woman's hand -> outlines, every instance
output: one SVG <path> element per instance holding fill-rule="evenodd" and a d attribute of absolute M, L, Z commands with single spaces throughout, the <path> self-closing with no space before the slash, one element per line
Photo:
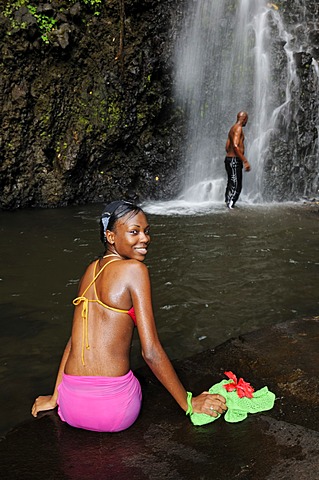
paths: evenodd
<path fill-rule="evenodd" d="M 57 405 L 56 401 L 53 397 L 53 395 L 50 395 L 46 396 L 41 396 L 37 397 L 32 407 L 32 408 L 31 412 L 34 417 L 37 417 L 38 412 L 43 411 L 50 410 L 54 409 Z"/>
<path fill-rule="evenodd" d="M 201 394 L 197 396 L 192 398 L 192 407 L 194 413 L 204 413 L 211 416 L 216 417 L 220 414 L 224 413 L 227 409 L 226 400 L 222 395 L 216 394 L 211 394 L 205 391 L 201 393 Z"/>

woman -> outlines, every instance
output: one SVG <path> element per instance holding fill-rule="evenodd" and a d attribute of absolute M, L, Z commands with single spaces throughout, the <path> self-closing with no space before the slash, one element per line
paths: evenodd
<path fill-rule="evenodd" d="M 79 287 L 79 296 L 73 301 L 75 307 L 71 337 L 66 346 L 61 362 L 54 391 L 51 396 L 41 396 L 36 399 L 32 409 L 33 416 L 37 416 L 39 411 L 54 409 L 58 404 L 58 414 L 62 420 L 75 427 L 91 430 L 107 432 L 121 431 L 131 426 L 139 414 L 142 399 L 140 384 L 130 369 L 129 356 L 134 326 L 138 328 L 143 358 L 159 380 L 185 412 L 205 413 L 215 417 L 227 409 L 224 397 L 220 395 L 211 395 L 207 391 L 194 398 L 182 385 L 159 340 L 153 315 L 150 280 L 147 267 L 143 264 L 150 241 L 149 226 L 145 215 L 141 208 L 129 202 L 123 201 L 115 201 L 106 206 L 101 218 L 101 239 L 106 248 L 104 257 L 90 264 L 84 274 Z"/>

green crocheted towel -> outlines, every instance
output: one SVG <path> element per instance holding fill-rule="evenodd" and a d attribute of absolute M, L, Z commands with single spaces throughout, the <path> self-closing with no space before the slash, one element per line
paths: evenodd
<path fill-rule="evenodd" d="M 229 392 L 222 386 L 234 382 L 231 380 L 223 380 L 219 383 L 214 385 L 209 389 L 209 393 L 214 394 L 220 394 L 225 398 L 228 409 L 224 416 L 225 420 L 232 423 L 239 422 L 247 418 L 248 413 L 255 413 L 272 409 L 274 405 L 275 398 L 275 394 L 270 391 L 265 387 L 253 393 L 253 398 L 244 397 L 240 398 L 235 390 L 230 392 Z M 220 417 L 220 413 L 217 418 L 205 414 L 193 413 L 189 416 L 194 425 L 203 425 L 214 421 Z"/>

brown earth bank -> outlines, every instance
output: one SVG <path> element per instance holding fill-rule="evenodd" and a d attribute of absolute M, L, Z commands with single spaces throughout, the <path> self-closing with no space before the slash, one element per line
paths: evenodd
<path fill-rule="evenodd" d="M 0 208 L 49 207 L 107 201 L 120 197 L 136 199 L 171 199 L 178 194 L 182 186 L 186 112 L 174 100 L 174 64 L 175 46 L 188 0 L 108 0 L 99 4 L 94 0 L 0 0 Z M 264 173 L 264 194 L 266 200 L 294 200 L 317 191 L 318 181 L 317 170 L 318 76 L 315 69 L 318 64 L 318 2 L 314 0 L 280 0 L 274 4 L 282 16 L 287 32 L 292 36 L 297 77 L 291 90 L 291 127 L 286 130 L 284 118 L 281 127 L 273 133 Z M 275 77 L 278 83 L 278 97 L 285 101 L 287 58 L 282 40 L 273 25 Z M 237 0 L 227 0 L 227 15 L 233 15 Z"/>
<path fill-rule="evenodd" d="M 207 426 L 194 427 L 175 402 L 147 368 L 141 368 L 135 372 L 141 382 L 144 400 L 140 417 L 129 430 L 117 434 L 97 433 L 74 429 L 61 422 L 55 412 L 49 412 L 16 427 L 0 442 L 0 465 L 2 478 L 7 480 L 70 479 L 76 480 L 97 479 L 135 480 L 157 479 L 184 480 L 188 479 L 227 480 L 231 478 L 245 480 L 298 480 L 317 480 L 319 476 L 319 356 L 318 351 L 319 329 L 319 316 L 285 322 L 231 339 L 217 348 L 203 352 L 185 360 L 175 362 L 175 366 L 185 386 L 196 394 L 225 378 L 224 371 L 233 371 L 238 377 L 242 377 L 257 389 L 267 386 L 276 396 L 274 408 L 269 411 L 252 415 L 240 423 L 226 423 L 222 417 Z"/>

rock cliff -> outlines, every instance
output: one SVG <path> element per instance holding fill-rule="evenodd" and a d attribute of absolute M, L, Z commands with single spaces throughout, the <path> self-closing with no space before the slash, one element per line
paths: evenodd
<path fill-rule="evenodd" d="M 319 5 L 316 1 L 308 0 L 284 0 L 277 3 L 286 33 L 284 39 L 279 35 L 278 26 L 273 25 L 272 35 L 275 40 L 273 44 L 273 52 L 275 68 L 273 74 L 276 78 L 276 82 L 278 86 L 277 97 L 283 106 L 277 119 L 277 124 L 271 135 L 265 169 L 264 188 L 264 198 L 272 200 L 295 200 L 303 196 L 318 195 L 319 181 L 318 173 L 319 167 L 318 144 L 318 125 L 319 103 L 318 99 L 319 77 L 319 24 Z"/>
<path fill-rule="evenodd" d="M 89 0 L 16 1 L 0 0 L 0 64 L 1 70 L 0 93 L 0 208 L 7 209 L 35 206 L 49 207 L 102 201 L 119 197 L 167 199 L 178 193 L 182 168 L 182 150 L 185 118 L 173 99 L 173 50 L 187 0 Z M 318 117 L 318 3 L 313 0 L 284 0 L 276 3 L 281 12 L 287 29 L 294 39 L 297 80 L 292 89 L 292 110 L 287 127 L 287 118 L 282 118 L 272 136 L 265 170 L 264 189 L 265 198 L 284 200 L 294 199 L 318 191 L 317 121 Z M 283 41 L 279 38 L 274 44 L 274 53 L 277 57 L 277 75 L 284 75 L 287 65 Z M 284 97 L 284 90 L 277 93 Z"/>
<path fill-rule="evenodd" d="M 177 0 L 110 0 L 94 6 L 95 0 L 38 2 L 34 15 L 22 0 L 16 2 L 0 2 L 1 71 L 0 100 L 1 107 L 0 194 L 2 208 L 10 209 L 29 206 L 49 207 L 77 203 L 96 202 L 120 196 L 157 197 L 170 195 L 174 188 L 180 140 L 180 115 L 174 105 L 171 94 L 173 37 L 179 13 Z M 47 22 L 41 32 L 40 21 Z"/>

